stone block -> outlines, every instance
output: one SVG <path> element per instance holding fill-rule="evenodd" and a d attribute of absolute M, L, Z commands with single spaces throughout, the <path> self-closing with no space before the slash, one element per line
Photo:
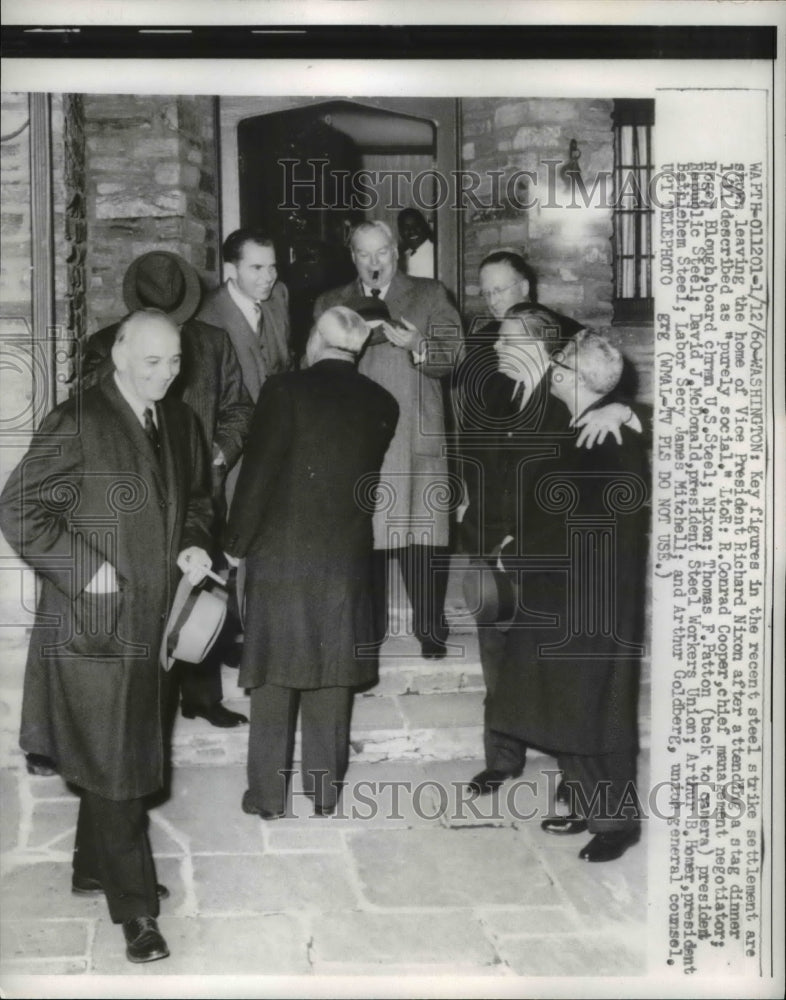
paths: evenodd
<path fill-rule="evenodd" d="M 179 160 L 180 146 L 180 141 L 177 136 L 157 137 L 141 138 L 134 142 L 130 150 L 133 159 L 147 163 L 154 158 L 161 159 L 165 158 Z"/>
<path fill-rule="evenodd" d="M 379 966 L 383 969 L 399 964 L 418 964 L 444 967 L 433 971 L 455 972 L 458 967 L 469 965 L 493 965 L 497 960 L 494 949 L 485 937 L 478 921 L 469 913 L 461 911 L 443 913 L 407 913 L 403 914 L 354 912 L 336 914 L 327 919 L 318 916 L 312 923 L 312 959 L 315 973 L 328 972 L 330 964 L 339 963 Z"/>
<path fill-rule="evenodd" d="M 450 829 L 433 825 L 409 830 L 375 830 L 347 834 L 347 841 L 365 901 L 377 908 L 450 907 L 481 907 L 485 905 L 553 905 L 561 902 L 557 889 L 532 852 L 526 848 L 513 829 Z M 477 864 L 480 857 L 488 858 L 489 864 Z M 419 859 L 417 864 L 410 863 L 413 858 Z"/>
<path fill-rule="evenodd" d="M 5 919 L 0 930 L 0 953 L 3 965 L 9 961 L 19 960 L 63 958 L 67 957 L 78 958 L 85 957 L 88 951 L 89 933 L 89 925 L 87 920 L 64 920 L 28 919 L 18 920 Z"/>
<path fill-rule="evenodd" d="M 617 936 L 585 933 L 559 936 L 534 935 L 525 937 L 502 939 L 497 945 L 500 956 L 513 972 L 521 976 L 561 976 L 565 977 L 610 976 L 614 977 L 644 975 L 647 971 L 646 934 L 640 934 L 637 940 Z"/>
<path fill-rule="evenodd" d="M 19 792 L 17 775 L 3 769 L 0 773 L 0 801 L 2 801 L 2 810 L 0 810 L 0 852 L 6 853 L 15 849 L 18 844 L 20 814 L 19 809 Z"/>
<path fill-rule="evenodd" d="M 200 914 L 206 915 L 297 911 L 306 908 L 316 908 L 327 912 L 357 908 L 358 904 L 347 869 L 346 859 L 339 854 L 321 853 L 247 855 L 231 854 L 200 856 L 194 858 L 194 878 Z"/>
<path fill-rule="evenodd" d="M 145 218 L 149 217 L 184 216 L 186 209 L 186 197 L 184 193 L 177 191 L 157 192 L 152 198 L 128 196 L 97 196 L 95 203 L 96 219 Z"/>
<path fill-rule="evenodd" d="M 513 150 L 526 150 L 535 148 L 542 152 L 547 148 L 557 149 L 565 145 L 565 153 L 567 157 L 567 144 L 564 139 L 564 132 L 559 126 L 533 126 L 529 125 L 518 129 L 513 140 Z"/>
<path fill-rule="evenodd" d="M 260 820 L 241 811 L 242 795 L 248 785 L 243 767 L 211 767 L 181 766 L 174 769 L 170 798 L 149 813 L 154 827 L 152 840 L 156 841 L 156 824 L 179 844 L 182 851 L 186 844 L 192 853 L 220 852 L 230 849 L 237 851 L 259 851 L 261 842 Z"/>
<path fill-rule="evenodd" d="M 401 730 L 404 726 L 404 718 L 398 699 L 390 697 L 377 697 L 360 695 L 355 697 L 352 718 L 352 734 L 353 738 L 358 734 L 362 734 L 370 730 Z"/>
<path fill-rule="evenodd" d="M 400 698 L 398 704 L 408 729 L 430 729 L 451 728 L 457 726 L 475 726 L 482 718 L 482 706 L 483 694 L 479 692 L 457 692 L 426 695 L 416 695 Z"/>
<path fill-rule="evenodd" d="M 25 846 L 30 849 L 37 850 L 45 849 L 70 852 L 73 848 L 73 842 L 78 808 L 76 800 L 71 801 L 61 800 L 57 801 L 39 800 L 35 804 L 32 828 Z"/>
<path fill-rule="evenodd" d="M 568 907 L 563 905 L 551 907 L 517 907 L 513 909 L 498 910 L 490 909 L 481 911 L 479 916 L 485 930 L 496 939 L 500 937 L 516 937 L 522 935 L 540 934 L 559 935 L 574 933 L 582 929 L 576 914 Z"/>
<path fill-rule="evenodd" d="M 95 898 L 73 895 L 70 890 L 72 868 L 70 858 L 66 861 L 42 861 L 21 865 L 10 870 L 0 880 L 0 896 L 5 914 L 12 911 L 17 919 L 37 919 L 43 914 L 50 918 L 74 918 L 93 919 L 106 905 L 102 897 Z"/>
<path fill-rule="evenodd" d="M 179 161 L 166 161 L 155 164 L 153 171 L 153 179 L 155 183 L 163 187 L 179 185 L 181 178 L 181 167 Z"/>

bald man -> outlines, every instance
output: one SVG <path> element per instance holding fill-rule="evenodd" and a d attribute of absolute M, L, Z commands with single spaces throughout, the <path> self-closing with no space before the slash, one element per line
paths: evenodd
<path fill-rule="evenodd" d="M 318 816 L 334 811 L 348 759 L 349 723 L 354 688 L 375 682 L 378 669 L 371 592 L 374 492 L 383 458 L 396 428 L 398 405 L 390 393 L 358 371 L 355 364 L 369 333 L 359 314 L 341 305 L 321 314 L 306 345 L 307 370 L 271 376 L 262 387 L 227 525 L 226 550 L 230 558 L 247 558 L 246 629 L 239 684 L 251 690 L 248 789 L 241 804 L 244 811 L 268 820 L 285 814 L 295 723 L 301 711 L 303 788 L 312 796 Z"/>
<path fill-rule="evenodd" d="M 36 625 L 32 632 L 25 675 L 20 742 L 23 751 L 52 758 L 61 776 L 81 791 L 73 863 L 72 891 L 83 896 L 105 893 L 112 921 L 122 924 L 130 962 L 149 962 L 170 954 L 156 923 L 160 900 L 169 894 L 157 881 L 146 829 L 146 797 L 162 789 L 165 767 L 162 722 L 167 676 L 159 665 L 159 650 L 179 567 L 196 584 L 209 568 L 211 508 L 204 453 L 194 412 L 184 403 L 165 396 L 180 367 L 180 334 L 173 322 L 158 310 L 141 310 L 122 322 L 112 352 L 114 367 L 92 388 L 57 407 L 45 418 L 24 459 L 12 473 L 0 499 L 0 527 L 11 546 L 38 573 L 41 583 Z"/>

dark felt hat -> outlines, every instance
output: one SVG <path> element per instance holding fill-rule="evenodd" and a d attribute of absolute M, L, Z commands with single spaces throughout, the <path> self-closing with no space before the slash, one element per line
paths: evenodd
<path fill-rule="evenodd" d="M 463 576 L 463 591 L 467 609 L 479 625 L 494 624 L 501 628 L 509 627 L 515 615 L 516 605 L 516 589 L 512 577 L 486 560 L 480 559 L 472 559 Z"/>
<path fill-rule="evenodd" d="M 153 307 L 165 312 L 175 324 L 180 325 L 193 316 L 199 306 L 201 295 L 199 276 L 194 268 L 180 256 L 168 251 L 151 251 L 135 259 L 126 272 L 123 283 L 123 295 L 126 306 L 131 312 L 141 309 Z"/>

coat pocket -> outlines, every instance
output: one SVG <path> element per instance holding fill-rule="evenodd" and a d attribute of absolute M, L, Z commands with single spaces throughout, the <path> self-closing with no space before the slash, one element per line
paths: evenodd
<path fill-rule="evenodd" d="M 72 601 L 70 621 L 62 623 L 69 634 L 63 650 L 73 655 L 86 656 L 122 656 L 127 645 L 120 634 L 123 618 L 122 613 L 125 602 L 125 593 L 122 589 L 109 593 L 91 593 L 83 591 Z"/>

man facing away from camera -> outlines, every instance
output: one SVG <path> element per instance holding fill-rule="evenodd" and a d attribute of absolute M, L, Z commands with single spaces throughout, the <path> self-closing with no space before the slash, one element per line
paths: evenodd
<path fill-rule="evenodd" d="M 0 527 L 14 550 L 38 572 L 41 588 L 25 673 L 20 743 L 23 750 L 50 758 L 64 779 L 79 788 L 80 802 L 73 862 L 72 890 L 78 894 L 105 894 L 112 920 L 123 925 L 128 960 L 141 963 L 164 958 L 170 953 L 155 921 L 167 889 L 158 884 L 146 829 L 146 798 L 164 786 L 164 713 L 168 675 L 159 666 L 159 651 L 179 567 L 195 585 L 209 569 L 211 508 L 205 457 L 196 418 L 189 406 L 165 395 L 180 369 L 181 347 L 178 327 L 161 311 L 136 311 L 120 325 L 112 351 L 114 371 L 106 372 L 93 388 L 55 408 L 44 420 L 24 459 L 10 477 L 0 500 Z"/>
<path fill-rule="evenodd" d="M 396 428 L 398 406 L 390 393 L 357 371 L 357 358 L 368 337 L 368 327 L 356 313 L 342 306 L 327 309 L 316 322 L 306 346 L 307 369 L 270 377 L 261 390 L 226 531 L 225 550 L 231 563 L 246 558 L 246 633 L 238 683 L 251 690 L 251 724 L 248 754 L 248 788 L 242 800 L 242 810 L 268 820 L 284 815 L 298 710 L 301 718 L 303 782 L 318 815 L 328 815 L 336 809 L 339 789 L 347 767 L 353 689 L 376 681 L 378 666 L 371 596 L 373 495 L 382 461 Z"/>

